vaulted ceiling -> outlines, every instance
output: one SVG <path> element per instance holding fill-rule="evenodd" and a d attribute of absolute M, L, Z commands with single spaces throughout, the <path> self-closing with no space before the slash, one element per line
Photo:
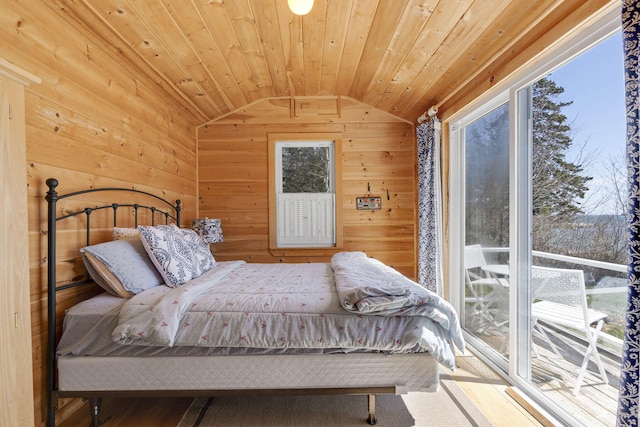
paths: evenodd
<path fill-rule="evenodd" d="M 263 98 L 290 96 L 348 96 L 412 122 L 432 105 L 445 106 L 479 85 L 491 85 L 500 66 L 535 45 L 549 31 L 577 10 L 601 5 L 607 1 L 564 0 L 316 0 L 311 12 L 303 17 L 292 14 L 284 0 L 56 0 L 57 7 L 106 41 L 133 66 L 138 67 L 201 121 L 210 121 Z"/>

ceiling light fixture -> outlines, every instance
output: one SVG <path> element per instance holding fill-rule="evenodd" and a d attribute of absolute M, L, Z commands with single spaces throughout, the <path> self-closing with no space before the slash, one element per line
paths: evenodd
<path fill-rule="evenodd" d="M 294 14 L 299 15 L 304 15 L 308 14 L 311 10 L 314 4 L 314 0 L 288 0 L 288 5 L 290 9 Z"/>

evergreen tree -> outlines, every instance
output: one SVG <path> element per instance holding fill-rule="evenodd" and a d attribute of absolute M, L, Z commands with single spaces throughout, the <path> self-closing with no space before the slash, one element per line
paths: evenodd
<path fill-rule="evenodd" d="M 567 122 L 567 117 L 562 113 L 562 109 L 573 102 L 561 102 L 556 100 L 565 90 L 548 78 L 544 78 L 533 84 L 533 214 L 549 216 L 568 221 L 572 220 L 577 213 L 583 213 L 577 199 L 583 198 L 588 188 L 586 184 L 593 178 L 583 175 L 583 166 L 566 161 L 566 154 L 572 143 L 571 128 Z"/>
<path fill-rule="evenodd" d="M 534 250 L 550 250 L 553 244 L 557 244 L 558 229 L 570 229 L 576 214 L 582 213 L 578 200 L 585 195 L 590 177 L 584 175 L 582 165 L 568 161 L 566 155 L 572 143 L 571 128 L 561 110 L 572 103 L 556 100 L 565 90 L 547 77 L 533 84 L 532 201 Z M 467 165 L 466 182 L 466 244 L 481 243 L 485 245 L 507 247 L 509 243 L 509 105 L 504 104 L 467 127 L 465 132 Z"/>
<path fill-rule="evenodd" d="M 330 167 L 330 158 L 329 148 L 325 147 L 285 147 L 282 151 L 283 192 L 288 193 L 325 193 L 330 191 L 329 185 Z"/>

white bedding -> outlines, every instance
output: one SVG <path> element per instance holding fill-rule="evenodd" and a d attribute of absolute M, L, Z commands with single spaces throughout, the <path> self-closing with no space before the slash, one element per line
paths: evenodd
<path fill-rule="evenodd" d="M 310 354 L 322 354 L 345 353 L 345 349 L 301 349 L 289 348 L 265 349 L 241 347 L 228 347 L 176 346 L 172 347 L 131 345 L 123 345 L 113 341 L 111 335 L 118 324 L 120 311 L 126 300 L 105 292 L 75 305 L 66 311 L 63 326 L 63 333 L 57 348 L 57 355 L 62 356 L 121 357 L 172 356 L 255 355 Z M 227 262 L 219 262 L 218 265 L 223 265 Z M 307 278 L 312 281 L 318 278 Z"/>
<path fill-rule="evenodd" d="M 120 344 L 148 346 L 224 347 L 270 349 L 341 349 L 345 351 L 364 350 L 391 353 L 430 352 L 441 364 L 453 369 L 455 363 L 454 344 L 463 349 L 463 343 L 455 313 L 448 303 L 427 291 L 423 294 L 411 286 L 409 290 L 411 304 L 403 303 L 402 310 L 406 315 L 383 308 L 368 310 L 372 314 L 350 313 L 342 307 L 331 266 L 327 263 L 297 264 L 249 264 L 238 261 L 222 264 L 199 277 L 177 288 L 158 287 L 142 292 L 126 302 L 120 313 L 120 322 L 112 336 Z M 381 282 L 376 285 L 376 292 L 385 292 L 385 285 L 395 289 L 399 284 Z"/>

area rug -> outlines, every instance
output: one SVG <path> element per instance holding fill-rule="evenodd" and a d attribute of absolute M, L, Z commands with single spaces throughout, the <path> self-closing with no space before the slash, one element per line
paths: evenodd
<path fill-rule="evenodd" d="M 308 426 L 338 426 L 342 427 L 355 426 L 362 427 L 367 426 L 366 419 L 368 415 L 367 400 L 366 396 L 336 395 L 326 396 L 289 396 L 235 397 L 196 398 L 182 419 L 178 427 L 249 426 L 291 427 Z M 414 392 L 403 395 L 379 395 L 376 399 L 377 426 L 391 426 L 395 427 L 412 426 L 456 427 L 465 426 L 493 426 L 490 422 L 461 389 L 448 376 L 442 376 L 440 391 L 433 393 Z"/>

